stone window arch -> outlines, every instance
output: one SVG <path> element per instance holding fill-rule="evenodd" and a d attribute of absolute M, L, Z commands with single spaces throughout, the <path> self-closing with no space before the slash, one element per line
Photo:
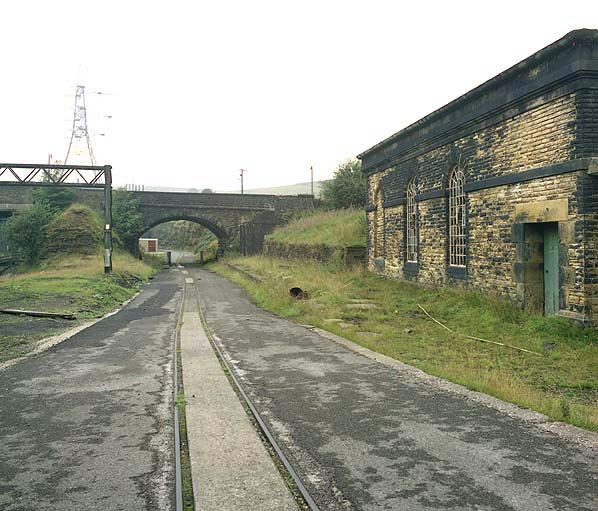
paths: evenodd
<path fill-rule="evenodd" d="M 406 258 L 408 262 L 417 262 L 418 258 L 418 217 L 417 204 L 415 199 L 416 195 L 416 185 L 415 178 L 412 178 L 409 182 L 406 189 Z"/>
<path fill-rule="evenodd" d="M 465 201 L 466 197 L 464 189 L 465 183 L 465 174 L 461 168 L 457 167 L 451 172 L 449 179 L 449 208 L 448 212 L 449 220 L 449 266 L 466 267 L 466 206 Z"/>

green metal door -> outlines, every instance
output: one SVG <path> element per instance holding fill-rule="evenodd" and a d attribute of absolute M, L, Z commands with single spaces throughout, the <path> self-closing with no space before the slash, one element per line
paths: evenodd
<path fill-rule="evenodd" d="M 558 245 L 558 223 L 546 223 L 544 226 L 544 284 L 545 306 L 545 314 L 548 315 L 556 314 L 559 309 L 559 268 Z"/>

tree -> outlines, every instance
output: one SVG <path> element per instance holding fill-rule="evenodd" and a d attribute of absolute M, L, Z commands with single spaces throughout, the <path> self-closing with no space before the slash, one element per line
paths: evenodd
<path fill-rule="evenodd" d="M 67 188 L 55 186 L 44 186 L 46 187 L 35 188 L 32 194 L 33 203 L 46 203 L 51 211 L 54 213 L 58 213 L 64 210 L 72 204 L 74 203 L 76 198 L 75 193 Z"/>
<path fill-rule="evenodd" d="M 52 217 L 53 213 L 47 204 L 43 203 L 35 203 L 29 208 L 9 218 L 4 227 L 4 233 L 10 249 L 19 254 L 24 258 L 26 262 L 31 264 L 37 262 L 42 255 L 46 239 L 46 231 L 47 225 Z"/>
<path fill-rule="evenodd" d="M 352 208 L 360 208 L 366 206 L 366 181 L 361 171 L 361 161 L 353 159 L 349 159 L 339 164 L 335 171 L 332 179 L 323 183 L 322 188 L 322 199 L 326 205 L 333 209 Z"/>
<path fill-rule="evenodd" d="M 58 186 L 52 183 L 58 182 L 65 171 L 61 169 L 47 169 L 42 176 L 42 182 L 49 185 L 34 189 L 32 193 L 32 198 L 34 203 L 46 203 L 53 213 L 58 213 L 64 210 L 76 201 L 75 193 L 67 188 Z"/>
<path fill-rule="evenodd" d="M 135 253 L 139 235 L 143 232 L 144 228 L 143 217 L 139 209 L 139 202 L 133 193 L 123 189 L 115 189 L 113 192 L 113 204 L 112 211 L 113 227 L 116 234 L 125 248 Z"/>

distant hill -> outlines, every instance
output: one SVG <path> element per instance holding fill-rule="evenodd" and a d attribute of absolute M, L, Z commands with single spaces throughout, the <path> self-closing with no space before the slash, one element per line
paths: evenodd
<path fill-rule="evenodd" d="M 246 192 L 244 193 L 253 194 L 289 195 L 311 194 L 311 183 L 309 182 L 303 183 L 274 187 L 250 189 L 244 191 Z M 326 181 L 314 181 L 314 193 L 316 197 L 320 196 L 322 184 Z"/>

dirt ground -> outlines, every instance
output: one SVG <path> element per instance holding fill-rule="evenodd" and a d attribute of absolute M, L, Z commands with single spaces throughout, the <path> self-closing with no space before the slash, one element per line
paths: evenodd
<path fill-rule="evenodd" d="M 36 318 L 25 316 L 17 316 L 0 313 L 0 362 L 22 356 L 33 350 L 39 340 L 52 335 L 56 335 L 76 326 L 80 323 L 79 321 L 43 318 Z"/>

